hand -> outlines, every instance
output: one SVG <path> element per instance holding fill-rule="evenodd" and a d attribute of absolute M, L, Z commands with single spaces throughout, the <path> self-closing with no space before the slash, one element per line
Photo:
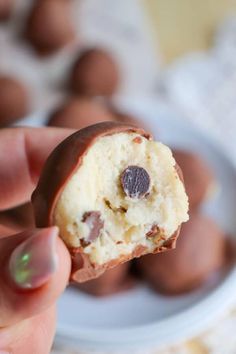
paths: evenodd
<path fill-rule="evenodd" d="M 55 302 L 67 285 L 71 267 L 70 256 L 64 244 L 58 236 L 58 229 L 54 227 L 43 229 L 28 230 L 19 234 L 13 234 L 12 230 L 0 224 L 0 353 L 27 354 L 46 354 L 50 352 L 55 329 Z M 35 187 L 43 164 L 51 150 L 62 140 L 72 132 L 68 130 L 49 128 L 13 128 L 0 130 L 0 211 L 14 207 L 30 200 L 31 194 Z"/>

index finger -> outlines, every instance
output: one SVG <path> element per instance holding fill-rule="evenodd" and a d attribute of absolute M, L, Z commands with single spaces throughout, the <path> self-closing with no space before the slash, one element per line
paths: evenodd
<path fill-rule="evenodd" d="M 64 138 L 73 133 L 73 131 L 68 129 L 52 128 L 8 128 L 0 130 L 0 210 L 8 209 L 25 202 L 29 200 L 37 182 L 42 167 L 46 159 L 55 146 L 61 142 Z"/>

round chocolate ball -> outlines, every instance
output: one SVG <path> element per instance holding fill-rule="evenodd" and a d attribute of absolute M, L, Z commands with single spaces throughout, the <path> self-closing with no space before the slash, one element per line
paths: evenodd
<path fill-rule="evenodd" d="M 21 118 L 24 118 L 27 114 L 29 110 L 29 99 L 27 90 L 23 84 L 16 79 L 6 76 L 0 76 L 0 128 L 7 126 L 12 123 Z"/>
<path fill-rule="evenodd" d="M 99 277 L 95 279 L 82 283 L 76 285 L 76 287 L 82 291 L 95 296 L 106 296 L 121 292 L 129 289 L 133 287 L 135 283 L 134 279 L 128 274 L 129 267 L 129 263 L 127 262 L 108 270 Z"/>
<path fill-rule="evenodd" d="M 160 292 L 168 294 L 177 294 L 187 292 L 192 290 L 199 286 L 209 278 L 211 274 L 219 270 L 224 266 L 225 262 L 226 241 L 224 235 L 218 226 L 212 220 L 207 217 L 196 214 L 190 216 L 190 221 L 183 225 L 177 244 L 176 249 L 171 251 L 156 255 L 149 255 L 143 257 L 137 261 L 137 266 L 144 278 L 155 289 Z"/>
<path fill-rule="evenodd" d="M 86 95 L 91 96 L 109 96 L 114 94 L 119 84 L 119 72 L 118 67 L 114 59 L 110 54 L 103 50 L 94 48 L 95 49 L 86 50 L 75 62 L 72 68 L 70 79 L 70 85 L 73 91 L 77 93 Z"/>
<path fill-rule="evenodd" d="M 5 21 L 9 19 L 11 15 L 13 7 L 13 0 L 0 0 L 0 21 Z"/>
<path fill-rule="evenodd" d="M 60 230 L 60 236 L 67 245 L 71 255 L 73 265 L 71 279 L 78 282 L 83 282 L 101 275 L 104 271 L 124 262 L 148 253 L 157 253 L 174 247 L 182 222 L 188 221 L 188 202 L 180 172 L 176 169 L 176 165 L 169 148 L 158 142 L 154 142 L 149 134 L 143 129 L 116 122 L 103 122 L 81 129 L 70 136 L 58 145 L 47 160 L 32 199 L 37 227 L 58 226 Z M 159 165 L 157 170 L 156 163 L 157 159 Z"/>
<path fill-rule="evenodd" d="M 105 121 L 113 121 L 115 120 L 112 115 L 105 107 L 89 98 L 81 97 L 70 99 L 66 102 L 53 113 L 50 118 L 48 124 L 50 126 L 65 127 L 67 128 L 78 129 L 78 130 L 90 125 Z"/>
<path fill-rule="evenodd" d="M 34 5 L 30 13 L 26 23 L 25 36 L 35 49 L 37 51 L 42 54 L 50 54 L 62 48 L 74 39 L 75 34 L 71 18 L 71 2 L 67 0 L 37 0 Z"/>
<path fill-rule="evenodd" d="M 197 208 L 209 195 L 213 185 L 214 181 L 213 174 L 210 168 L 207 164 L 201 157 L 194 153 L 178 150 L 173 150 L 173 154 L 176 161 L 182 170 L 184 178 L 186 191 L 189 198 L 189 204 L 191 209 Z"/>

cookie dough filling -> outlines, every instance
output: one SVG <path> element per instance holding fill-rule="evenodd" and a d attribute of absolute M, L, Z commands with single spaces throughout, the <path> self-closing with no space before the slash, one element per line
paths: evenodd
<path fill-rule="evenodd" d="M 117 134 L 99 137 L 83 157 L 82 163 L 74 172 L 66 184 L 56 203 L 53 215 L 53 221 L 60 229 L 61 236 L 69 247 L 82 248 L 84 253 L 88 255 L 91 263 L 101 265 L 130 254 L 140 245 L 145 247 L 146 253 L 153 252 L 171 238 L 182 223 L 188 220 L 188 200 L 183 183 L 176 170 L 176 163 L 169 148 L 161 143 L 152 141 L 136 133 L 121 132 Z"/>

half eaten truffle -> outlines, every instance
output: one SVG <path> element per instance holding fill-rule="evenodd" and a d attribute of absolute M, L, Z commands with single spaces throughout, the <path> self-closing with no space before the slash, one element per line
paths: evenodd
<path fill-rule="evenodd" d="M 165 249 L 173 247 L 181 224 L 188 220 L 188 199 L 186 195 L 184 185 L 176 168 L 176 164 L 170 149 L 161 143 L 153 141 L 149 135 L 141 129 L 117 123 L 107 122 L 88 127 L 74 134 L 68 138 L 54 151 L 46 164 L 45 168 L 33 197 L 37 226 L 56 225 L 60 228 L 60 235 L 71 251 L 74 262 L 74 269 L 77 274 L 74 278 L 78 281 L 83 281 L 96 276 L 106 269 L 135 257 L 150 253 L 156 253 Z"/>

